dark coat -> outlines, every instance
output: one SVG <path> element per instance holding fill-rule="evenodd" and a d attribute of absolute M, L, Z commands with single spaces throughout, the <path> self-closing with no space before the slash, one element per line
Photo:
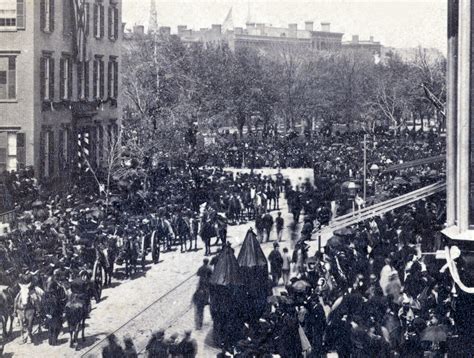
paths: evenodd
<path fill-rule="evenodd" d="M 280 252 L 276 250 L 274 250 L 269 254 L 268 259 L 270 263 L 270 270 L 272 273 L 279 274 L 282 272 L 283 260 L 282 256 Z"/>

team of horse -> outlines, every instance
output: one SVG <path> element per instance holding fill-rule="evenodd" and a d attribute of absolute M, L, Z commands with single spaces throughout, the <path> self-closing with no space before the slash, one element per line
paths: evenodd
<path fill-rule="evenodd" d="M 4 339 L 8 338 L 12 332 L 14 317 L 17 317 L 20 328 L 21 343 L 33 343 L 35 339 L 34 333 L 42 334 L 42 327 L 47 329 L 48 335 L 48 341 L 50 345 L 56 345 L 65 320 L 67 323 L 67 329 L 70 334 L 70 347 L 76 346 L 79 331 L 82 331 L 82 339 L 84 340 L 85 321 L 88 315 L 88 310 L 87 303 L 79 295 L 72 293 L 70 287 L 56 283 L 54 285 L 48 286 L 46 291 L 41 288 L 28 283 L 18 283 L 17 288 L 11 287 L 2 287 L 0 294 L 0 311 L 3 327 L 3 335 Z M 34 330 L 35 325 L 38 328 Z"/>
<path fill-rule="evenodd" d="M 152 253 L 152 262 L 158 263 L 161 250 L 170 250 L 178 244 L 182 252 L 197 249 L 197 241 L 200 236 L 205 245 L 205 254 L 210 256 L 212 245 L 226 245 L 228 219 L 225 214 L 211 211 L 199 219 L 192 219 L 184 215 L 177 215 L 169 220 L 162 217 L 153 219 L 137 231 L 135 237 L 107 240 L 93 247 L 85 254 L 95 256 L 95 262 L 100 264 L 104 287 L 110 286 L 116 263 L 125 265 L 125 275 L 128 277 L 137 272 L 139 268 L 144 272 L 147 254 Z M 53 287 L 41 285 L 45 290 L 36 285 L 19 283 L 8 287 L 0 287 L 0 315 L 4 337 L 8 337 L 12 332 L 14 318 L 18 317 L 22 343 L 34 343 L 36 333 L 40 334 L 42 327 L 48 329 L 48 343 L 56 346 L 65 321 L 70 337 L 70 347 L 77 347 L 80 332 L 84 341 L 85 322 L 90 308 L 82 296 L 72 292 L 69 282 L 57 283 Z M 229 206 L 228 214 L 238 222 L 250 219 L 267 206 L 266 194 L 256 193 L 251 197 L 235 196 L 233 204 Z M 98 302 L 101 296 L 93 290 L 92 283 L 88 294 Z"/>

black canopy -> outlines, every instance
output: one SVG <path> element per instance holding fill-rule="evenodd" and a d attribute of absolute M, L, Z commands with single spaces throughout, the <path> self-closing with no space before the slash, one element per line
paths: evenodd
<path fill-rule="evenodd" d="M 222 250 L 217 258 L 217 262 L 215 268 L 211 277 L 210 282 L 212 285 L 225 286 L 240 285 L 242 282 L 239 271 L 239 265 L 234 255 L 234 252 L 232 248 L 226 245 Z"/>
<path fill-rule="evenodd" d="M 237 259 L 238 263 L 240 267 L 246 267 L 250 268 L 257 267 L 265 267 L 267 270 L 267 260 L 263 252 L 255 234 L 252 229 L 249 229 L 247 233 Z"/>

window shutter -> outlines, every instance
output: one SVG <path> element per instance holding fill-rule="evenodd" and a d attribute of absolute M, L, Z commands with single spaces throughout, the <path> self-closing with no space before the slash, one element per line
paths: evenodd
<path fill-rule="evenodd" d="M 113 32 L 114 30 L 114 36 L 113 34 L 114 39 L 118 39 L 119 35 L 119 16 L 119 12 L 117 8 L 113 8 L 114 16 L 114 27 Z"/>
<path fill-rule="evenodd" d="M 45 142 L 45 137 L 44 132 L 45 131 L 41 130 L 40 135 L 40 165 L 41 169 L 40 172 L 40 176 L 43 177 L 45 176 L 45 157 L 46 153 Z"/>
<path fill-rule="evenodd" d="M 100 13 L 100 38 L 103 38 L 104 36 L 104 20 L 105 22 L 104 15 L 104 7 L 103 5 L 99 5 Z"/>
<path fill-rule="evenodd" d="M 41 101 L 43 101 L 45 97 L 45 59 L 46 58 L 42 57 L 40 59 L 40 93 Z"/>
<path fill-rule="evenodd" d="M 55 82 L 55 75 L 54 70 L 55 72 L 55 67 L 54 58 L 50 58 L 49 61 L 50 65 L 49 74 L 49 86 L 50 91 L 49 96 L 51 101 L 54 101 L 55 90 L 54 86 Z"/>
<path fill-rule="evenodd" d="M 68 99 L 72 99 L 73 80 L 72 63 L 71 59 L 68 59 L 68 75 L 67 73 L 68 79 L 68 86 L 67 91 Z"/>
<path fill-rule="evenodd" d="M 101 60 L 100 63 L 100 98 L 104 98 L 105 94 L 105 70 L 104 61 Z"/>
<path fill-rule="evenodd" d="M 54 0 L 49 0 L 50 8 L 50 32 L 52 32 L 54 31 L 55 21 L 55 9 Z"/>
<path fill-rule="evenodd" d="M 14 56 L 9 56 L 8 61 L 8 98 L 11 99 L 17 98 L 16 97 L 16 57 Z"/>
<path fill-rule="evenodd" d="M 95 98 L 99 97 L 98 94 L 97 80 L 98 72 L 98 62 L 96 59 L 93 64 L 93 97 Z"/>
<path fill-rule="evenodd" d="M 55 149 L 54 132 L 50 130 L 48 138 L 49 140 L 49 155 L 49 172 L 51 176 L 53 176 L 55 171 L 55 164 L 56 160 L 55 155 L 56 154 Z"/>
<path fill-rule="evenodd" d="M 89 97 L 89 61 L 85 61 L 87 62 L 84 62 L 84 95 L 87 100 Z"/>
<path fill-rule="evenodd" d="M 114 82 L 113 97 L 116 98 L 118 97 L 118 62 L 113 62 L 113 70 Z"/>
<path fill-rule="evenodd" d="M 98 10 L 98 4 L 94 4 L 93 22 L 93 27 L 94 37 L 98 37 L 98 30 L 99 32 L 98 25 L 98 17 L 99 19 Z"/>
<path fill-rule="evenodd" d="M 43 32 L 46 26 L 46 5 L 45 0 L 40 0 L 40 27 Z"/>
<path fill-rule="evenodd" d="M 62 169 L 65 168 L 64 146 L 65 145 L 64 140 L 64 130 L 60 130 L 59 132 L 58 143 L 58 165 L 59 163 L 58 169 Z"/>
<path fill-rule="evenodd" d="M 109 98 L 112 97 L 112 81 L 113 67 L 112 69 L 113 64 L 112 61 L 109 61 L 108 64 L 108 71 L 107 82 L 108 96 Z"/>
<path fill-rule="evenodd" d="M 63 58 L 61 58 L 60 61 L 60 76 L 59 80 L 60 86 L 60 97 L 61 101 L 64 97 L 65 95 L 65 90 L 64 86 L 65 82 L 64 80 L 65 76 L 64 69 L 65 65 L 64 64 L 65 62 Z"/>
<path fill-rule="evenodd" d="M 90 21 L 90 8 L 89 3 L 85 3 L 84 5 L 85 17 L 85 36 L 87 36 L 89 35 Z"/>
<path fill-rule="evenodd" d="M 20 29 L 25 29 L 25 18 L 26 20 L 25 11 L 25 0 L 17 0 L 17 28 Z"/>
<path fill-rule="evenodd" d="M 108 7 L 108 36 L 109 38 L 113 38 L 112 27 L 112 17 L 113 15 L 112 10 L 114 10 L 110 7 Z"/>
<path fill-rule="evenodd" d="M 83 65 L 85 65 L 81 62 L 78 62 L 77 65 L 77 98 L 80 99 L 82 95 L 82 90 L 83 72 Z"/>

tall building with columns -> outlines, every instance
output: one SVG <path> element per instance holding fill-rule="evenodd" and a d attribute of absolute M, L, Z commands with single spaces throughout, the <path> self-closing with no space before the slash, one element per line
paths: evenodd
<path fill-rule="evenodd" d="M 36 177 L 44 179 L 66 177 L 77 164 L 87 158 L 92 165 L 101 165 L 106 141 L 116 135 L 121 118 L 120 83 L 119 73 L 122 32 L 121 0 L 0 0 L 0 172 L 17 170 L 26 166 L 34 166 Z"/>

